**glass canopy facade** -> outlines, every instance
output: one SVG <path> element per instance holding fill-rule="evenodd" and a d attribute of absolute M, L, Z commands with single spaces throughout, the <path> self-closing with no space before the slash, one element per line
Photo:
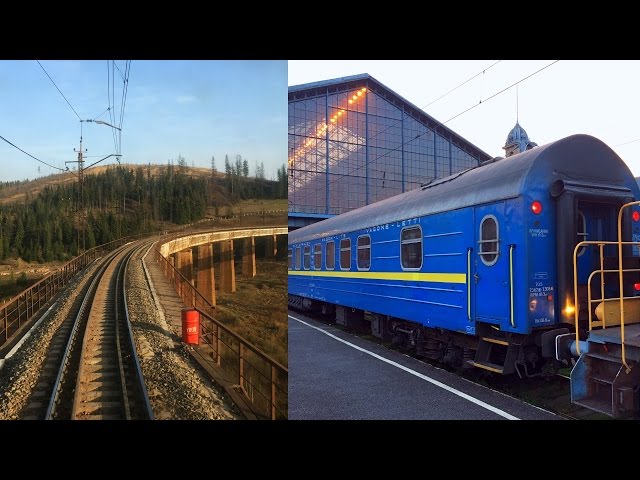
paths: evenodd
<path fill-rule="evenodd" d="M 366 74 L 341 79 L 298 86 L 289 88 L 288 127 L 289 216 L 324 218 L 341 213 L 411 190 L 431 181 L 477 165 L 491 157 Z"/>

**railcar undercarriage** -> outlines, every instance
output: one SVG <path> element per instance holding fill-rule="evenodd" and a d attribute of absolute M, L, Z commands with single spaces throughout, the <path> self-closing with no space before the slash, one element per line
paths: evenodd
<path fill-rule="evenodd" d="M 515 334 L 504 332 L 489 324 L 476 322 L 476 336 L 440 328 L 431 328 L 412 322 L 388 316 L 305 298 L 295 295 L 289 295 L 289 306 L 294 309 L 321 315 L 327 320 L 343 326 L 350 330 L 362 333 L 368 333 L 395 347 L 417 356 L 444 364 L 457 369 L 480 368 L 497 374 L 509 374 L 516 373 L 520 378 L 555 374 L 558 368 L 564 364 L 555 359 L 555 351 L 552 345 L 553 339 L 560 333 L 568 333 L 568 329 L 560 329 L 535 332 L 529 335 Z"/>

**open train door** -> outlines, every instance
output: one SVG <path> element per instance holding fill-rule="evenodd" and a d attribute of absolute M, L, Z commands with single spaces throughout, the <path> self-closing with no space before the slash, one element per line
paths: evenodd
<path fill-rule="evenodd" d="M 625 187 L 558 180 L 551 186 L 550 193 L 556 198 L 557 214 L 556 228 L 557 232 L 557 309 L 559 323 L 575 324 L 574 308 L 578 309 L 579 325 L 588 320 L 587 298 L 588 294 L 588 276 L 595 270 L 600 269 L 600 260 L 599 247 L 588 245 L 578 250 L 577 263 L 578 305 L 574 305 L 574 267 L 573 258 L 575 246 L 582 241 L 617 241 L 617 222 L 619 209 L 623 204 L 633 201 L 632 191 Z M 617 246 L 604 246 L 605 268 L 617 268 Z M 623 239 L 631 240 L 630 210 L 626 209 L 623 220 Z M 624 257 L 630 257 L 631 248 L 625 247 Z M 600 298 L 599 287 L 597 294 L 592 288 L 593 298 Z M 616 288 L 614 283 L 609 284 L 608 288 Z M 617 290 L 608 295 L 617 295 Z"/>

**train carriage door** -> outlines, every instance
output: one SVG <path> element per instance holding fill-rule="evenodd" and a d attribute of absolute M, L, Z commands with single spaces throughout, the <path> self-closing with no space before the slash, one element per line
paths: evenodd
<path fill-rule="evenodd" d="M 475 293 L 474 292 L 476 320 L 496 324 L 506 325 L 509 321 L 510 303 L 509 268 L 509 244 L 505 222 L 505 203 L 501 203 L 475 207 L 475 234 L 474 256 L 473 263 L 475 271 L 471 280 Z"/>
<path fill-rule="evenodd" d="M 617 237 L 617 217 L 619 205 L 610 203 L 586 201 L 578 198 L 576 203 L 575 226 L 576 234 L 574 246 L 581 241 L 615 241 Z M 579 309 L 579 318 L 586 321 L 588 317 L 587 303 L 588 279 L 592 271 L 600 269 L 600 256 L 597 246 L 584 246 L 577 251 L 577 266 Z M 604 247 L 604 253 L 606 268 L 617 268 L 617 247 L 609 245 Z M 599 276 L 592 285 L 592 293 L 596 299 L 600 297 Z M 611 295 L 617 295 L 617 283 L 613 283 L 614 291 L 605 292 Z M 612 285 L 607 284 L 607 290 L 611 290 Z"/>
<path fill-rule="evenodd" d="M 579 249 L 576 263 L 577 271 L 577 306 L 574 295 L 574 248 L 579 241 L 615 241 L 617 237 L 617 219 L 620 206 L 632 200 L 633 196 L 631 191 L 625 187 L 573 182 L 566 180 L 557 180 L 550 188 L 551 196 L 556 198 L 557 212 L 556 230 L 557 244 L 557 292 L 556 297 L 560 303 L 557 318 L 560 323 L 574 324 L 576 310 L 580 324 L 585 326 L 588 318 L 588 278 L 593 271 L 600 268 L 598 245 L 589 245 Z M 604 270 L 618 268 L 617 246 L 604 246 Z M 605 278 L 605 297 L 616 296 L 618 291 L 617 282 L 608 282 Z M 631 238 L 630 209 L 626 214 L 630 217 L 623 222 L 623 233 L 625 238 Z M 599 276 L 591 286 L 593 298 L 600 298 Z M 629 259 L 625 259 L 625 265 L 629 265 Z"/>
<path fill-rule="evenodd" d="M 608 241 L 614 241 L 617 236 L 617 216 L 618 210 L 616 205 L 582 201 L 577 201 L 577 208 L 575 224 L 576 232 L 576 244 L 581 241 L 595 241 L 599 240 Z M 577 261 L 578 267 L 578 285 L 586 285 L 588 278 L 592 271 L 599 268 L 599 254 L 596 247 L 585 247 L 579 248 Z M 605 250 L 605 256 L 617 257 L 617 248 L 609 246 Z"/>

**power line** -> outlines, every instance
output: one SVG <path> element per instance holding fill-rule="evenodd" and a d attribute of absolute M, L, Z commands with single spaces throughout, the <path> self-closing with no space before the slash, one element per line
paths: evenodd
<path fill-rule="evenodd" d="M 466 80 L 460 84 L 439 97 L 425 106 L 423 109 L 435 103 L 459 88 L 463 86 L 480 75 L 483 74 L 494 66 L 501 62 L 499 59 L 498 61 Z"/>
<path fill-rule="evenodd" d="M 123 76 L 122 72 L 115 61 L 114 59 L 113 63 L 117 69 L 120 75 L 123 80 L 125 79 L 124 74 Z M 125 62 L 125 72 L 126 70 L 126 60 Z"/>
<path fill-rule="evenodd" d="M 640 138 L 637 139 L 623 143 L 612 146 L 615 147 L 613 148 L 626 145 L 640 141 Z"/>
<path fill-rule="evenodd" d="M 59 92 L 65 100 L 72 110 L 75 113 L 79 120 L 83 120 L 81 118 L 71 104 L 58 87 L 54 81 L 44 68 L 41 63 L 37 60 L 36 60 L 44 72 L 51 81 L 55 87 Z"/>
<path fill-rule="evenodd" d="M 515 86 L 533 76 L 551 66 L 560 61 L 556 60 L 520 80 L 497 92 L 492 95 L 484 100 L 485 103 L 493 98 Z M 472 106 L 452 117 L 443 123 L 445 124 L 452 120 L 473 109 L 482 104 L 483 100 L 480 100 L 479 103 Z"/>
<path fill-rule="evenodd" d="M 111 105 L 112 107 L 110 111 L 112 118 L 111 123 L 112 125 L 116 123 L 115 98 L 115 60 L 112 60 L 112 66 L 111 70 L 112 74 L 111 81 Z M 112 132 L 114 143 L 114 149 L 117 153 L 117 132 L 112 128 Z"/>
<path fill-rule="evenodd" d="M 527 76 L 507 87 L 492 95 L 485 100 L 484 103 L 520 83 L 533 76 L 554 64 L 560 60 L 558 60 L 551 63 Z M 426 131 L 403 143 L 398 147 L 392 150 L 389 150 L 388 152 L 373 159 L 375 161 L 386 156 L 403 147 L 409 143 L 421 137 L 426 134 L 431 130 L 427 129 Z M 481 99 L 480 103 L 479 103 L 467 109 L 442 123 L 445 124 L 454 119 L 469 111 L 474 108 L 483 103 Z M 358 167 L 359 169 L 363 167 Z"/>
<path fill-rule="evenodd" d="M 106 109 L 100 114 L 94 117 L 93 116 L 93 120 L 98 119 L 108 111 L 109 111 L 109 107 L 106 108 L 108 109 Z"/>
<path fill-rule="evenodd" d="M 64 169 L 57 167 L 39 159 L 17 146 L 2 136 L 0 134 L 0 138 L 10 145 L 19 150 L 30 157 L 43 164 L 50 167 L 61 171 L 65 171 Z"/>
<path fill-rule="evenodd" d="M 109 120 L 112 125 L 115 123 L 115 114 L 114 110 L 115 106 L 113 90 L 112 83 L 115 83 L 112 79 L 114 75 L 113 75 L 112 71 L 115 69 L 109 67 L 109 62 L 107 59 L 108 79 L 108 87 L 107 89 L 108 93 L 109 109 L 108 107 L 109 115 Z M 115 129 L 112 129 L 112 135 L 114 143 L 114 149 L 117 153 L 117 143 L 116 138 Z"/>
<path fill-rule="evenodd" d="M 123 89 L 119 124 L 118 139 L 118 147 L 116 150 L 117 153 L 121 153 L 121 134 L 123 121 L 127 95 L 130 72 L 131 61 L 129 59 L 125 64 L 125 74 L 123 80 Z"/>

